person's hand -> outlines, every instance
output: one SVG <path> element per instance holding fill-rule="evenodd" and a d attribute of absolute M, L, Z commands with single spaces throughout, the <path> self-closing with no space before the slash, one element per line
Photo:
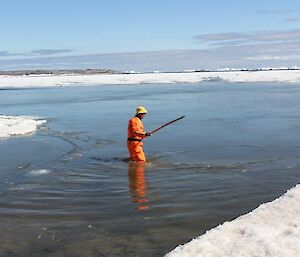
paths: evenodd
<path fill-rule="evenodd" d="M 147 137 L 151 136 L 152 134 L 148 132 L 146 132 L 145 135 Z"/>

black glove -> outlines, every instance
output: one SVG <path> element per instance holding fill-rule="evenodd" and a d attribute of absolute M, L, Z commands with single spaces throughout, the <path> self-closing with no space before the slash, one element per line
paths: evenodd
<path fill-rule="evenodd" d="M 152 134 L 148 132 L 146 132 L 145 135 L 147 137 L 151 136 Z"/>

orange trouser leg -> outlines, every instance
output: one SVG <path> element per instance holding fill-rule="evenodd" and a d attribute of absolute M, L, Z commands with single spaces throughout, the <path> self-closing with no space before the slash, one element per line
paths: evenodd
<path fill-rule="evenodd" d="M 146 162 L 146 158 L 142 148 L 143 144 L 142 142 L 134 141 L 128 141 L 127 144 L 130 156 L 130 160 L 132 161 L 139 162 Z"/>

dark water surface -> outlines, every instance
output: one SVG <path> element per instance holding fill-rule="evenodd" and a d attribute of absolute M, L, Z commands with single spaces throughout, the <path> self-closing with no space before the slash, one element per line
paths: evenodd
<path fill-rule="evenodd" d="M 264 202 L 273 200 L 300 181 L 300 85 L 276 84 L 234 84 L 218 82 L 196 84 L 104 86 L 24 90 L 0 90 L 0 112 L 9 115 L 31 115 L 47 118 L 48 123 L 34 135 L 0 140 L 0 256 L 48 257 L 111 256 L 162 256 L 178 245 L 184 243 L 227 220 L 231 220 L 253 209 Z M 129 165 L 125 160 L 127 156 L 126 139 L 127 122 L 137 105 L 144 105 L 151 111 L 144 121 L 146 129 L 151 130 L 170 120 L 182 115 L 186 118 L 145 140 L 145 148 L 149 161 L 146 167 Z"/>

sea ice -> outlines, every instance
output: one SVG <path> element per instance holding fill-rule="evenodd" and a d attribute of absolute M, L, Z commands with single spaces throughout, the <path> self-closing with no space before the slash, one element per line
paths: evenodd
<path fill-rule="evenodd" d="M 248 214 L 241 216 L 234 220 L 223 224 L 207 232 L 201 236 L 184 245 L 179 246 L 165 256 L 166 257 L 252 257 L 256 256 L 263 257 L 300 257 L 300 185 L 298 185 L 279 198 L 271 202 L 263 204 Z"/>
<path fill-rule="evenodd" d="M 36 131 L 37 127 L 47 122 L 45 121 L 47 120 L 36 119 L 32 117 L 26 116 L 12 116 L 0 115 L 0 138 L 5 138 L 18 135 L 23 135 L 31 133 L 35 131 Z"/>
<path fill-rule="evenodd" d="M 87 85 L 109 85 L 132 84 L 142 84 L 165 83 L 196 83 L 204 81 L 216 81 L 239 82 L 272 82 L 295 83 L 300 83 L 300 70 L 272 70 L 270 71 L 239 71 L 217 72 L 193 72 L 171 73 L 156 73 L 158 72 L 142 74 L 111 74 L 77 75 L 39 75 L 17 76 L 0 75 L 0 88 L 30 88 L 53 87 Z"/>

